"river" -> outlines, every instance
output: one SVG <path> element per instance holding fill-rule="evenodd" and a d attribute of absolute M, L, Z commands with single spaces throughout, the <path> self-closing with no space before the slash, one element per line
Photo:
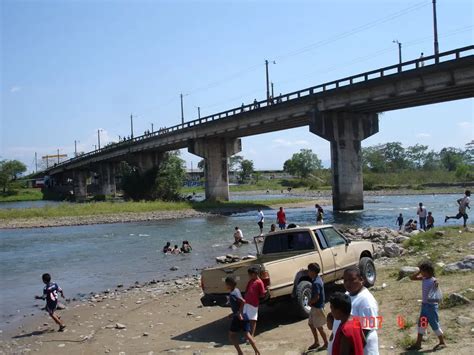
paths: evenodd
<path fill-rule="evenodd" d="M 74 297 L 113 288 L 118 284 L 130 285 L 136 281 L 159 280 L 197 273 L 200 268 L 214 264 L 214 257 L 231 252 L 229 246 L 232 241 L 233 228 L 239 225 L 248 239 L 258 233 L 255 211 L 227 216 L 121 224 L 112 224 L 66 227 L 9 230 L 0 230 L 0 269 L 4 286 L 0 290 L 1 314 L 0 329 L 16 324 L 17 320 L 38 311 L 37 305 L 43 304 L 32 299 L 35 294 L 40 294 L 42 289 L 41 274 L 48 271 L 65 291 L 67 297 Z M 405 220 L 415 217 L 418 203 L 422 201 L 435 217 L 435 225 L 444 224 L 444 215 L 457 212 L 456 201 L 459 195 L 413 195 L 409 196 L 366 196 L 365 211 L 345 213 L 334 213 L 326 205 L 325 223 L 344 224 L 364 227 L 369 226 L 384 226 L 395 227 L 395 219 L 399 213 L 404 213 Z M 314 224 L 315 208 L 286 209 L 288 222 L 301 225 Z M 183 239 L 190 241 L 194 252 L 184 255 L 163 255 L 161 249 L 167 241 L 180 245 Z M 265 231 L 274 222 L 276 211 L 267 210 Z M 242 255 L 256 252 L 253 245 L 247 245 L 234 252 Z M 178 271 L 169 271 L 172 266 L 178 267 Z M 450 221 L 450 225 L 460 221 Z"/>

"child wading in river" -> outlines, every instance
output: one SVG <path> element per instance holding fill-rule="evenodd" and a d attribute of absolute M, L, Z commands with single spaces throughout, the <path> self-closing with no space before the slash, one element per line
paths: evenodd
<path fill-rule="evenodd" d="M 51 282 L 51 278 L 50 274 L 46 273 L 42 275 L 42 279 L 45 285 L 42 296 L 35 296 L 35 299 L 41 299 L 46 300 L 46 310 L 50 316 L 55 322 L 59 327 L 59 332 L 63 332 L 66 327 L 62 321 L 61 321 L 59 316 L 55 314 L 57 308 L 58 300 L 58 294 L 59 292 L 64 299 L 64 294 L 62 289 L 55 283 Z"/>
<path fill-rule="evenodd" d="M 236 287 L 236 283 L 235 279 L 231 277 L 227 277 L 225 280 L 226 288 L 230 291 L 229 298 L 229 302 L 232 310 L 232 314 L 230 316 L 232 319 L 229 332 L 229 339 L 236 349 L 239 355 L 243 354 L 242 350 L 241 350 L 237 336 L 239 331 L 244 331 L 246 339 L 247 339 L 254 350 L 256 354 L 260 354 L 259 350 L 258 350 L 254 339 L 250 333 L 251 330 L 250 323 L 247 317 L 243 315 L 243 309 L 245 302 L 241 294 L 240 290 Z"/>
<path fill-rule="evenodd" d="M 411 276 L 411 280 L 415 280 L 422 281 L 422 302 L 420 316 L 418 323 L 418 333 L 416 343 L 409 348 L 411 350 L 420 350 L 423 336 L 426 332 L 427 325 L 429 324 L 436 335 L 438 336 L 439 342 L 433 349 L 436 350 L 447 347 L 446 346 L 443 332 L 440 327 L 438 313 L 438 307 L 439 299 L 433 299 L 432 296 L 433 292 L 438 288 L 438 283 L 434 275 L 434 267 L 432 263 L 426 260 L 419 265 L 419 271 L 415 274 Z"/>

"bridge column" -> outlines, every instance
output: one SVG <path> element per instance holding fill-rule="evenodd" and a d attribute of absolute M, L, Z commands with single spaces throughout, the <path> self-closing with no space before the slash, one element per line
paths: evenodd
<path fill-rule="evenodd" d="M 161 159 L 162 157 L 162 153 L 160 152 L 145 152 L 141 153 L 138 153 L 135 157 L 135 162 L 138 169 L 140 173 L 143 173 L 150 170 L 150 169 L 158 167 Z"/>
<path fill-rule="evenodd" d="M 333 202 L 333 210 L 337 211 L 358 210 L 363 209 L 363 186 L 361 141 L 378 132 L 378 114 L 374 113 L 362 113 L 331 111 L 325 112 L 320 112 L 316 110 L 313 115 L 310 126 L 310 131 L 315 134 L 329 141 L 331 145 L 331 162 L 333 178 L 332 188 Z"/>
<path fill-rule="evenodd" d="M 74 200 L 80 202 L 86 200 L 87 196 L 87 177 L 88 175 L 86 171 L 82 170 L 74 170 L 73 173 L 73 184 Z"/>
<path fill-rule="evenodd" d="M 116 192 L 115 171 L 116 168 L 115 163 L 107 162 L 101 164 L 100 171 L 100 177 L 101 177 L 100 181 L 102 194 L 106 196 L 115 196 Z"/>
<path fill-rule="evenodd" d="M 199 139 L 192 142 L 188 148 L 189 152 L 205 159 L 205 192 L 206 200 L 217 201 L 215 200 L 229 201 L 228 168 L 229 157 L 241 151 L 241 140 L 233 138 L 213 138 L 211 139 Z"/>

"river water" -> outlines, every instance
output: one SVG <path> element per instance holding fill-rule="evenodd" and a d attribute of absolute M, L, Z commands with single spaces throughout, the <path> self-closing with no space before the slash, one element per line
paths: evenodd
<path fill-rule="evenodd" d="M 198 269 L 214 264 L 214 257 L 231 252 L 243 255 L 256 252 L 253 244 L 247 245 L 235 251 L 229 250 L 235 225 L 240 226 L 246 238 L 250 238 L 258 233 L 256 212 L 247 212 L 225 217 L 221 216 L 202 218 L 119 224 L 9 230 L 0 230 L 0 268 L 3 286 L 0 290 L 1 314 L 0 329 L 15 323 L 19 319 L 37 311 L 42 302 L 34 302 L 33 295 L 42 293 L 41 273 L 49 272 L 65 291 L 67 297 L 74 297 L 113 288 L 118 284 L 130 285 L 136 281 L 158 280 L 198 273 Z M 444 215 L 457 213 L 456 195 L 367 196 L 364 211 L 347 213 L 334 213 L 326 205 L 325 222 L 358 226 L 387 226 L 395 228 L 395 219 L 399 213 L 403 213 L 406 219 L 416 217 L 416 209 L 419 202 L 424 202 L 428 210 L 433 212 L 435 224 L 444 224 Z M 286 209 L 288 222 L 303 225 L 314 224 L 315 218 L 314 208 Z M 167 241 L 180 245 L 183 239 L 190 241 L 194 252 L 184 255 L 163 255 L 161 249 Z M 276 211 L 268 209 L 265 230 L 274 222 Z M 169 271 L 174 266 L 178 267 L 178 271 Z"/>

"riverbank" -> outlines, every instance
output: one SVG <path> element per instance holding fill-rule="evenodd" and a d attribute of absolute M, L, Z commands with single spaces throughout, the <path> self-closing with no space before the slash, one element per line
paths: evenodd
<path fill-rule="evenodd" d="M 235 213 L 257 210 L 257 208 L 268 209 L 277 208 L 283 205 L 287 208 L 305 207 L 314 205 L 314 201 L 295 197 L 269 200 L 214 202 L 164 202 L 160 201 L 148 202 L 101 202 L 77 204 L 62 204 L 58 206 L 51 207 L 10 210 L 0 210 L 0 229 L 27 228 L 36 228 L 116 223 L 120 223 L 188 218 L 207 217 L 215 215 L 229 215 Z M 318 199 L 318 203 L 325 204 L 330 203 L 330 200 Z"/>
<path fill-rule="evenodd" d="M 202 295 L 197 275 L 167 281 L 152 281 L 127 287 L 118 284 L 116 288 L 92 294 L 82 301 L 73 301 L 67 304 L 67 309 L 59 312 L 67 327 L 64 333 L 56 333 L 56 327 L 46 314 L 25 317 L 21 325 L 13 329 L 1 333 L 0 353 L 11 354 L 22 354 L 32 352 L 43 354 L 57 353 L 64 354 L 150 354 L 167 353 L 190 354 L 231 354 L 236 353 L 227 338 L 229 308 L 202 307 L 199 300 Z M 473 250 L 474 233 L 457 228 L 446 228 L 440 237 L 435 234 L 417 235 L 413 246 L 406 242 L 407 251 L 402 257 L 376 260 L 377 282 L 372 292 L 379 305 L 379 314 L 383 317 L 382 328 L 378 330 L 380 354 L 403 354 L 405 346 L 410 345 L 416 333 L 416 318 L 418 314 L 421 294 L 420 283 L 398 278 L 400 267 L 413 266 L 428 256 L 435 258 L 439 272 L 441 263 L 446 264 L 460 260 Z M 262 354 L 301 354 L 311 343 L 311 337 L 306 320 L 297 319 L 289 309 L 287 301 L 271 307 L 262 306 L 259 312 L 256 339 Z M 470 354 L 474 345 L 472 334 L 474 314 L 471 304 L 457 305 L 444 301 L 440 308 L 440 321 L 446 335 L 448 347 L 436 352 L 440 354 Z M 472 271 L 446 273 L 441 271 L 436 275 L 447 300 L 449 294 L 462 293 L 472 302 L 473 294 Z M 423 345 L 424 351 L 430 352 L 438 340 L 430 330 Z M 243 345 L 244 353 L 252 353 L 250 345 Z M 399 326 L 401 318 L 405 321 L 404 327 Z M 342 290 L 342 286 L 334 286 L 338 290 Z M 403 288 L 403 294 L 396 291 Z"/>

